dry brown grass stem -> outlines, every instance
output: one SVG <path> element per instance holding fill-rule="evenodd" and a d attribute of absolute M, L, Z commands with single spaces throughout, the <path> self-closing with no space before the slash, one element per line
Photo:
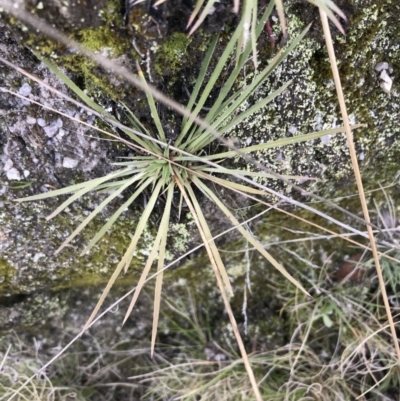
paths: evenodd
<path fill-rule="evenodd" d="M 388 299 L 381 267 L 380 265 L 379 256 L 372 228 L 370 224 L 370 218 L 364 191 L 352 134 L 348 118 L 347 109 L 345 103 L 344 96 L 339 73 L 327 16 L 325 12 L 320 9 L 320 15 L 329 56 L 336 89 L 346 133 L 348 145 L 361 203 L 365 221 L 369 224 L 366 225 L 369 237 L 377 274 L 388 319 L 397 355 L 398 361 L 400 364 L 400 349 L 394 322 L 391 312 L 390 304 Z"/>
<path fill-rule="evenodd" d="M 228 314 L 237 343 L 248 375 L 257 401 L 263 401 L 251 364 L 242 339 L 240 333 L 234 314 L 232 310 L 222 278 L 219 269 L 215 260 L 215 256 L 210 246 L 211 239 L 207 238 L 207 234 L 204 230 L 204 226 L 199 219 L 199 210 L 196 211 L 183 185 L 178 178 L 175 180 L 183 195 L 195 221 L 202 239 L 202 241 L 206 249 L 218 284 L 221 295 L 223 299 L 225 308 Z"/>

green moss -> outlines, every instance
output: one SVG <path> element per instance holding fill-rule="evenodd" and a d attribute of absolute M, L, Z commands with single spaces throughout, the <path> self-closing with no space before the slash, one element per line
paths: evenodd
<path fill-rule="evenodd" d="M 173 75 L 180 71 L 188 58 L 188 48 L 192 41 L 192 38 L 183 33 L 176 32 L 171 35 L 160 47 L 159 51 L 157 52 L 155 69 L 158 74 L 162 76 Z M 174 79 L 180 79 L 177 75 Z"/>
<path fill-rule="evenodd" d="M 17 270 L 6 260 L 2 258 L 0 260 L 0 295 L 2 295 L 6 293 L 14 292 L 16 289 L 14 284 L 13 283 L 13 279 L 17 274 Z"/>
<path fill-rule="evenodd" d="M 85 88 L 91 95 L 95 97 L 107 95 L 112 96 L 114 99 L 119 96 L 124 97 L 124 85 L 118 85 L 114 76 L 114 81 L 111 85 L 108 75 L 92 61 L 83 56 L 78 53 L 73 53 L 69 52 L 60 44 L 42 36 L 28 31 L 24 33 L 26 46 L 34 50 L 46 58 L 50 58 L 54 62 L 60 66 L 80 76 Z M 125 55 L 129 56 L 131 48 L 131 41 L 124 30 L 120 28 L 122 24 L 122 19 L 119 2 L 114 0 L 108 0 L 102 10 L 97 11 L 101 21 L 100 25 L 93 26 L 77 27 L 73 24 L 60 27 L 63 31 L 69 33 L 70 37 L 83 45 L 82 46 L 95 52 L 99 52 L 108 57 L 115 58 Z M 16 25 L 20 23 L 15 21 Z"/>

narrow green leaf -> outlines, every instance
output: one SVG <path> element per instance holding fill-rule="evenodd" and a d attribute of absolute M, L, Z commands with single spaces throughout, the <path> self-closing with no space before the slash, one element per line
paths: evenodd
<path fill-rule="evenodd" d="M 242 35 L 240 43 L 240 48 L 242 51 L 246 47 L 251 36 L 250 34 L 250 30 L 252 23 L 252 14 L 253 3 L 255 3 L 257 9 L 257 1 L 252 1 L 246 0 L 248 1 L 243 1 L 243 8 L 241 20 L 243 21 Z"/>
<path fill-rule="evenodd" d="M 239 115 L 227 124 L 220 130 L 220 134 L 222 135 L 244 120 L 260 110 L 283 92 L 290 85 L 291 81 L 285 84 L 265 98 L 254 105 Z M 260 80 L 256 87 L 250 86 L 243 92 L 243 96 L 240 96 L 229 108 L 224 115 L 217 119 L 213 125 L 214 130 L 218 130 L 222 124 L 223 125 L 228 118 L 230 118 L 251 93 L 253 93 L 257 86 L 263 82 Z M 210 143 L 215 140 L 215 136 L 205 133 L 205 135 L 200 136 L 195 142 L 194 140 L 192 146 L 188 147 L 188 151 L 192 153 L 197 153 L 198 149 L 202 149 Z"/>
<path fill-rule="evenodd" d="M 223 127 L 222 134 L 234 127 L 245 119 L 249 117 L 260 110 L 273 100 L 283 92 L 285 91 L 292 81 L 289 81 L 283 85 L 277 90 L 272 93 L 262 100 L 257 103 L 235 118 L 225 126 Z M 220 124 L 224 123 L 224 120 L 217 125 L 216 129 L 218 129 Z"/>
<path fill-rule="evenodd" d="M 86 182 L 86 186 L 69 198 L 58 207 L 48 216 L 46 218 L 47 221 L 51 219 L 60 213 L 72 203 L 76 200 L 80 198 L 87 193 L 93 190 L 97 190 L 101 184 L 112 179 L 116 178 L 121 177 L 122 173 L 129 172 L 131 175 L 135 172 L 130 169 L 126 169 L 114 174 L 105 176 L 98 179 L 93 180 Z"/>
<path fill-rule="evenodd" d="M 102 184 L 95 188 L 95 191 L 99 193 L 110 193 L 114 191 L 119 188 L 131 179 L 131 178 L 128 179 L 120 180 Z M 131 171 L 131 175 L 133 174 L 140 178 L 137 179 L 142 179 L 144 172 L 141 168 L 140 170 L 133 170 Z"/>
<path fill-rule="evenodd" d="M 251 39 L 253 59 L 253 63 L 256 70 L 258 68 L 257 53 L 257 34 L 256 25 L 258 8 L 258 4 L 257 0 L 253 0 L 255 1 L 252 1 L 252 12 L 251 33 Z"/>
<path fill-rule="evenodd" d="M 74 92 L 77 96 L 91 108 L 100 113 L 115 121 L 115 117 L 110 114 L 103 108 L 95 102 L 84 92 L 67 76 L 55 65 L 48 60 L 42 57 L 38 52 L 34 52 L 35 56 L 49 68 L 58 78 Z"/>
<path fill-rule="evenodd" d="M 138 162 L 131 161 L 127 161 L 125 162 L 119 162 L 111 163 L 111 165 L 116 166 L 129 166 L 134 169 L 143 169 L 143 168 L 148 166 L 149 165 L 149 161 L 136 161 Z M 153 156 L 152 158 L 154 159 Z"/>
<path fill-rule="evenodd" d="M 280 147 L 296 143 L 302 142 L 319 138 L 326 135 L 332 135 L 346 131 L 344 130 L 346 129 L 342 126 L 317 132 L 285 138 L 282 138 L 277 140 L 259 144 L 244 148 L 239 149 L 240 153 L 246 154 L 257 151 L 260 151 L 271 148 Z M 238 152 L 235 150 L 231 150 L 233 151 L 229 151 L 217 154 L 204 156 L 203 158 L 209 160 L 238 156 Z M 362 124 L 358 124 L 350 127 L 352 130 L 363 126 Z"/>
<path fill-rule="evenodd" d="M 310 27 L 309 25 L 301 34 L 296 37 L 286 49 L 278 54 L 272 61 L 255 80 L 250 86 L 261 84 L 270 74 L 299 43 L 307 33 Z M 212 126 L 217 115 L 215 114 L 223 102 L 229 91 L 225 91 L 223 90 L 204 120 Z M 198 150 L 198 142 L 194 142 L 192 137 L 191 142 L 185 142 L 182 147 L 190 152 Z M 209 137 L 211 142 L 211 135 L 209 131 L 198 128 L 197 132 L 200 137 Z M 232 76 L 237 76 L 238 72 L 235 69 L 232 73 L 225 86 L 230 86 L 231 89 L 235 81 L 230 80 Z M 246 96 L 241 98 L 243 99 L 247 98 L 251 92 L 246 88 L 245 90 Z M 238 106 L 238 98 L 235 101 L 235 110 Z M 227 113 L 224 115 L 228 116 L 231 114 Z M 204 139 L 200 140 L 204 143 Z"/>
<path fill-rule="evenodd" d="M 231 91 L 236 81 L 237 76 L 238 76 L 247 60 L 252 49 L 252 46 L 246 46 L 245 50 L 241 53 L 240 57 L 239 62 L 236 67 L 232 71 L 228 79 L 222 89 L 218 97 L 214 103 L 211 109 L 207 114 L 205 121 L 209 122 L 214 120 L 216 116 L 220 113 L 221 109 L 220 110 L 221 105 L 226 99 L 226 98 Z M 264 13 L 257 26 L 256 31 L 256 37 L 258 38 L 261 33 L 264 30 L 265 24 L 271 13 L 275 4 L 271 1 Z M 239 32 L 239 37 L 241 36 L 241 32 Z M 186 132 L 189 128 L 188 126 Z M 222 109 L 226 107 L 224 106 Z"/>
<path fill-rule="evenodd" d="M 96 234 L 92 239 L 86 248 L 82 251 L 81 256 L 88 253 L 95 245 L 105 234 L 112 226 L 118 218 L 132 203 L 144 190 L 148 186 L 153 182 L 152 178 L 148 178 L 144 183 L 142 183 L 134 193 L 127 201 L 123 203 L 107 222 Z"/>
<path fill-rule="evenodd" d="M 97 206 L 93 212 L 88 216 L 84 220 L 73 232 L 61 245 L 55 252 L 56 255 L 67 245 L 78 235 L 95 216 L 103 210 L 105 206 L 118 196 L 126 189 L 131 185 L 138 181 L 140 177 L 134 176 L 134 177 L 118 189 Z"/>
<path fill-rule="evenodd" d="M 147 98 L 151 111 L 151 115 L 156 125 L 158 132 L 158 136 L 160 140 L 166 143 L 167 142 L 162 124 L 160 120 L 156 105 L 153 97 L 147 85 L 147 81 L 146 81 L 143 73 L 139 67 L 138 74 L 139 76 L 146 89 L 145 91 Z"/>
<path fill-rule="evenodd" d="M 162 151 L 158 144 L 151 140 L 150 138 L 148 139 L 138 136 L 129 130 L 124 130 L 124 133 L 130 137 L 134 141 L 146 149 L 152 150 L 154 153 L 158 154 Z M 128 119 L 132 124 L 132 128 L 136 129 L 140 132 L 146 134 L 149 138 L 153 135 L 145 128 L 130 109 L 123 103 L 122 104 L 128 113 Z"/>
<path fill-rule="evenodd" d="M 217 43 L 218 43 L 219 35 L 215 35 L 212 40 L 210 45 L 204 58 L 202 64 L 198 77 L 197 77 L 195 86 L 192 91 L 189 101 L 186 107 L 188 111 L 192 111 L 192 109 L 204 81 L 209 64 Z M 181 131 L 182 129 L 181 133 L 175 142 L 175 146 L 178 148 L 185 133 L 183 129 L 189 119 L 185 116 L 182 120 Z"/>
<path fill-rule="evenodd" d="M 234 47 L 236 41 L 241 34 L 242 24 L 239 24 L 231 39 L 228 43 L 216 66 L 207 83 L 201 95 L 193 112 L 193 114 L 198 115 L 201 110 L 202 109 L 223 69 L 223 68 L 231 54 Z M 183 137 L 189 130 L 193 123 L 193 119 L 188 119 L 186 124 L 184 126 L 180 135 Z M 184 146 L 180 148 L 184 148 Z"/>
<path fill-rule="evenodd" d="M 44 199 L 66 194 L 76 192 L 92 184 L 97 182 L 103 178 L 110 177 L 109 179 L 112 179 L 118 177 L 118 175 L 124 173 L 130 174 L 130 169 L 122 169 L 112 173 L 104 177 L 91 180 L 77 184 L 72 185 L 61 189 L 51 191 L 44 193 L 22 198 L 15 199 L 16 202 L 32 201 Z"/>
<path fill-rule="evenodd" d="M 161 181 L 158 181 L 151 196 L 145 209 L 138 223 L 130 246 L 128 250 L 121 261 L 124 263 L 124 272 L 126 273 L 132 260 L 134 251 L 136 247 L 137 242 L 145 228 L 151 214 L 158 199 L 162 185 L 163 185 Z"/>

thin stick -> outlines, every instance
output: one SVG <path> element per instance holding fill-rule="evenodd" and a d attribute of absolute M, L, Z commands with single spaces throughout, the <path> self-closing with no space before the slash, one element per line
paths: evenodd
<path fill-rule="evenodd" d="M 360 198 L 362 208 L 367 229 L 372 251 L 383 300 L 395 347 L 399 364 L 400 362 L 400 349 L 393 319 L 386 291 L 385 284 L 381 268 L 373 231 L 370 224 L 370 219 L 359 168 L 353 138 L 348 119 L 347 109 L 345 104 L 343 91 L 339 74 L 331 35 L 327 15 L 320 7 L 320 14 L 331 66 L 342 116 L 347 138 L 350 154 Z"/>

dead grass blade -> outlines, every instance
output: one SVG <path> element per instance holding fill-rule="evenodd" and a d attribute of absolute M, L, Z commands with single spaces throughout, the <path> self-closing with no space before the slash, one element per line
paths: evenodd
<path fill-rule="evenodd" d="M 222 279 L 224 283 L 226 290 L 232 296 L 234 295 L 232 287 L 230 283 L 229 277 L 226 270 L 214 241 L 212 241 L 212 236 L 203 214 L 201 208 L 191 187 L 189 183 L 185 182 L 182 177 L 178 169 L 174 169 L 175 176 L 176 182 L 178 186 L 181 191 L 183 196 L 187 200 L 189 195 L 191 204 L 193 206 L 193 210 L 195 214 L 194 218 L 199 222 L 198 226 L 201 227 L 201 235 L 207 240 L 208 246 L 211 250 L 213 262 L 217 268 Z"/>
<path fill-rule="evenodd" d="M 220 209 L 228 218 L 231 222 L 248 242 L 252 244 L 257 250 L 260 253 L 288 280 L 308 296 L 311 296 L 298 281 L 291 275 L 287 271 L 284 267 L 275 260 L 253 236 L 249 234 L 247 230 L 244 228 L 223 203 L 203 182 L 196 177 L 193 177 L 193 181 L 202 192 L 216 204 L 217 204 Z"/>
<path fill-rule="evenodd" d="M 303 218 L 297 215 L 270 203 L 256 197 L 249 195 L 250 191 L 241 190 L 238 186 L 242 185 L 228 181 L 218 178 L 214 176 L 210 176 L 209 180 L 218 184 L 228 189 L 238 193 L 256 202 L 264 205 L 272 209 L 276 209 L 278 211 L 302 222 L 316 228 L 333 236 L 344 240 L 365 250 L 371 251 L 371 248 L 342 234 L 333 231 L 325 227 L 319 225 L 313 222 Z M 378 252 L 379 256 L 393 261 L 400 264 L 400 260 L 393 257 L 384 252 Z M 353 235 L 361 235 L 366 238 L 369 237 L 356 229 L 357 233 L 353 233 Z M 201 172 L 197 172 L 199 176 L 204 178 Z"/>
<path fill-rule="evenodd" d="M 86 330 L 97 314 L 100 308 L 113 285 L 123 268 L 126 273 L 128 268 L 133 257 L 134 252 L 136 248 L 137 243 L 145 227 L 157 200 L 162 186 L 162 182 L 163 181 L 159 180 L 149 201 L 139 221 L 134 235 L 132 238 L 131 243 L 118 265 L 110 279 L 93 311 L 85 325 L 82 332 L 86 331 Z"/>
<path fill-rule="evenodd" d="M 344 30 L 342 26 L 334 14 L 333 11 L 337 13 L 342 19 L 347 20 L 346 16 L 336 4 L 331 0 L 308 0 L 310 3 L 318 7 L 319 7 L 320 10 L 325 12 L 325 13 L 328 17 L 335 25 L 342 34 L 345 34 Z"/>
<path fill-rule="evenodd" d="M 239 347 L 246 370 L 248 375 L 257 401 L 261 401 L 263 400 L 259 389 L 246 351 L 238 328 L 237 323 L 232 310 L 230 304 L 219 269 L 215 261 L 215 256 L 210 246 L 209 242 L 213 242 L 212 237 L 208 239 L 206 237 L 203 230 L 209 230 L 201 209 L 199 209 L 201 216 L 197 215 L 198 209 L 197 211 L 191 201 L 192 196 L 195 198 L 194 194 L 189 197 L 186 192 L 184 184 L 178 176 L 176 176 L 176 182 L 180 189 L 192 214 L 197 226 L 208 254 L 224 303 L 227 312 L 230 320 L 235 337 Z M 189 192 L 193 192 L 189 184 L 186 188 Z M 218 250 L 215 251 L 219 254 Z"/>
<path fill-rule="evenodd" d="M 163 233 L 159 230 L 151 251 L 147 259 L 146 264 L 144 268 L 137 284 L 134 291 L 134 294 L 125 315 L 122 325 L 124 325 L 129 317 L 134 307 L 146 280 L 146 279 L 154 261 L 156 258 Z"/>
<path fill-rule="evenodd" d="M 44 371 L 56 360 L 62 356 L 81 336 L 84 333 L 82 332 L 77 335 L 68 343 L 50 360 L 45 364 L 22 384 L 8 400 L 11 401 L 33 380 Z M 87 329 L 100 320 L 108 313 L 113 310 L 124 300 L 131 295 L 136 290 L 133 288 L 108 307 L 101 313 L 88 325 Z M 163 272 L 181 260 L 189 256 L 192 252 L 196 251 L 204 246 L 204 243 L 198 245 L 170 263 L 163 268 Z M 225 235 L 237 227 L 231 227 L 231 228 L 213 237 L 212 240 L 215 240 Z M 309 221 L 308 223 L 336 236 L 341 237 L 341 235 L 333 232 L 317 225 Z M 251 220 L 256 219 L 269 210 L 268 209 L 242 223 L 242 225 L 249 223 Z M 362 244 L 348 239 L 357 246 L 370 250 L 371 249 Z M 158 271 L 146 279 L 145 284 L 154 278 L 160 273 Z M 302 221 L 307 223 L 307 221 L 294 215 L 294 217 L 299 219 Z M 275 205 L 270 205 L 270 208 L 275 208 L 280 209 Z M 389 327 L 388 325 L 380 329 L 382 331 Z M 290 214 L 291 213 L 281 210 L 284 213 Z M 379 255 L 385 257 L 384 253 Z M 393 260 L 400 264 L 400 261 Z"/>
<path fill-rule="evenodd" d="M 347 110 L 346 106 L 335 54 L 327 16 L 324 11 L 320 8 L 320 15 L 329 56 L 339 102 L 342 116 L 346 130 L 346 134 L 352 163 L 365 221 L 367 222 L 367 229 L 379 282 L 386 311 L 398 359 L 400 363 L 400 348 L 387 294 L 375 240 L 370 221 L 369 213 L 365 196 L 360 172 L 351 130 L 348 118 Z"/>
<path fill-rule="evenodd" d="M 287 28 L 284 10 L 283 4 L 282 0 L 275 0 L 276 9 L 277 11 L 281 27 L 283 36 L 285 39 L 287 36 Z"/>
<path fill-rule="evenodd" d="M 168 188 L 167 197 L 164 213 L 162 220 L 159 227 L 159 232 L 160 230 L 162 236 L 159 251 L 157 272 L 159 273 L 156 279 L 154 302 L 153 322 L 151 344 L 151 355 L 153 357 L 156 338 L 158 322 L 159 318 L 161 297 L 162 291 L 163 274 L 164 260 L 165 262 L 166 244 L 168 231 L 168 227 L 170 220 L 170 215 L 174 190 L 174 183 L 172 182 Z"/>

